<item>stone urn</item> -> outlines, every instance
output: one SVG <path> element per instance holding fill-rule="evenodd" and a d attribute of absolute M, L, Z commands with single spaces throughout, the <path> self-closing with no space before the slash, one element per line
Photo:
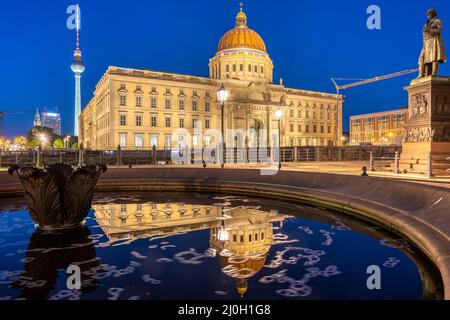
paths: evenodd
<path fill-rule="evenodd" d="M 54 230 L 75 228 L 82 225 L 91 208 L 91 204 L 98 179 L 108 168 L 104 165 L 84 165 L 76 167 L 61 163 L 48 166 L 44 169 L 40 169 L 35 167 L 21 167 L 15 164 L 9 168 L 8 172 L 12 175 L 16 172 L 23 186 L 30 215 L 37 224 L 39 229 L 48 230 Z"/>

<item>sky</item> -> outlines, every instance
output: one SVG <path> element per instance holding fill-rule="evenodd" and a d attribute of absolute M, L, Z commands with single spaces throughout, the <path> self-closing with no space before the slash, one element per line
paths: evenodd
<path fill-rule="evenodd" d="M 278 83 L 281 77 L 286 87 L 335 93 L 335 89 L 330 79 L 334 77 L 345 78 L 369 78 L 404 70 L 417 68 L 417 61 L 422 45 L 422 29 L 425 22 L 427 8 L 435 7 L 444 23 L 443 41 L 450 47 L 450 2 L 446 0 L 320 0 L 243 0 L 248 19 L 248 25 L 263 37 L 274 65 L 274 82 Z M 147 69 L 208 77 L 208 61 L 214 55 L 221 36 L 233 27 L 240 0 L 94 0 L 79 0 L 82 14 L 81 46 L 86 70 L 82 77 L 82 107 L 86 106 L 93 94 L 95 86 L 110 65 L 124 67 Z M 27 0 L 3 2 L 0 8 L 0 28 L 2 72 L 0 79 L 0 111 L 26 113 L 5 116 L 5 132 L 8 137 L 23 134 L 32 127 L 35 109 L 52 111 L 58 109 L 62 114 L 62 132 L 68 134 L 73 132 L 74 94 L 74 76 L 70 69 L 75 45 L 75 32 L 66 28 L 67 8 L 76 2 L 63 0 Z M 343 91 L 347 99 L 344 105 L 344 127 L 348 129 L 349 115 L 394 109 L 407 104 L 407 93 L 403 89 L 417 74 L 405 76 Z M 374 4 L 381 8 L 381 30 L 369 30 L 366 25 L 368 7 Z M 441 66 L 440 75 L 450 75 L 450 63 Z"/>

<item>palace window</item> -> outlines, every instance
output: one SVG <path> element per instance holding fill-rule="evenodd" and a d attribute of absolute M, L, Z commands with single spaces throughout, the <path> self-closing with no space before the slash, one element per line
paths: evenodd
<path fill-rule="evenodd" d="M 170 128 L 171 126 L 171 119 L 170 117 L 166 117 L 165 120 L 165 127 Z"/>
<path fill-rule="evenodd" d="M 331 127 L 329 126 L 328 125 L 327 130 L 328 134 L 332 133 L 331 132 Z"/>
<path fill-rule="evenodd" d="M 236 64 L 233 64 L 232 68 L 233 72 L 236 72 Z"/>
<path fill-rule="evenodd" d="M 324 133 L 324 127 L 322 124 L 320 127 L 320 133 Z"/>
<path fill-rule="evenodd" d="M 120 115 L 120 126 L 126 126 L 126 115 Z"/>
<path fill-rule="evenodd" d="M 292 109 L 290 109 L 290 117 L 294 117 L 294 110 Z"/>
<path fill-rule="evenodd" d="M 185 108 L 185 100 L 181 99 L 179 101 L 179 108 L 180 110 L 184 110 Z"/>
<path fill-rule="evenodd" d="M 265 73 L 264 72 L 264 68 L 265 67 L 261 66 L 261 74 Z"/>
<path fill-rule="evenodd" d="M 122 133 L 120 134 L 119 135 L 119 141 L 121 148 L 122 148 L 126 147 L 127 135 L 128 134 Z"/>
<path fill-rule="evenodd" d="M 294 145 L 294 140 L 292 137 L 290 140 L 290 146 L 293 147 Z"/>
<path fill-rule="evenodd" d="M 322 110 L 320 113 L 320 119 L 324 119 L 324 113 Z"/>
<path fill-rule="evenodd" d="M 305 113 L 305 118 L 309 118 L 309 110 L 306 110 Z"/>
<path fill-rule="evenodd" d="M 153 146 L 157 147 L 158 145 L 158 136 L 156 135 L 151 135 L 150 138 L 150 146 L 153 147 Z"/>
<path fill-rule="evenodd" d="M 327 120 L 331 120 L 331 113 L 329 110 L 327 113 Z"/>
<path fill-rule="evenodd" d="M 258 68 L 256 64 L 254 67 L 254 72 L 257 73 L 258 72 Z"/>
<path fill-rule="evenodd" d="M 205 103 L 205 111 L 208 112 L 210 111 L 210 103 L 211 102 L 207 101 Z"/>
<path fill-rule="evenodd" d="M 136 118 L 136 126 L 142 126 L 142 117 L 141 115 L 137 115 Z"/>
<path fill-rule="evenodd" d="M 302 117 L 302 113 L 300 109 L 298 111 L 298 117 L 301 118 Z"/>
<path fill-rule="evenodd" d="M 298 146 L 302 146 L 302 139 L 300 138 L 298 138 L 297 146 L 298 144 Z"/>
<path fill-rule="evenodd" d="M 142 149 L 143 147 L 144 141 L 143 141 L 144 139 L 142 134 L 136 134 L 135 137 L 135 148 L 138 149 Z"/>
<path fill-rule="evenodd" d="M 248 72 L 251 72 L 252 71 L 252 67 L 250 63 L 248 66 Z"/>
<path fill-rule="evenodd" d="M 317 112 L 315 111 L 313 111 L 313 119 L 316 119 L 317 117 Z"/>
<path fill-rule="evenodd" d="M 151 127 L 157 127 L 157 117 L 156 115 L 152 115 L 151 118 Z"/>
<path fill-rule="evenodd" d="M 317 133 L 317 125 L 313 125 L 313 133 Z"/>
<path fill-rule="evenodd" d="M 229 65 L 226 65 L 226 72 L 229 72 L 230 70 L 230 69 Z"/>
<path fill-rule="evenodd" d="M 165 136 L 165 140 L 163 141 L 165 141 L 164 145 L 166 149 L 170 149 L 172 144 L 172 139 L 171 134 L 166 134 Z"/>
<path fill-rule="evenodd" d="M 122 95 L 124 94 L 120 95 L 120 106 L 126 106 L 126 95 Z"/>
<path fill-rule="evenodd" d="M 302 128 L 301 124 L 298 124 L 298 132 L 302 132 Z"/>
<path fill-rule="evenodd" d="M 179 126 L 180 128 L 184 128 L 185 124 L 185 119 L 184 118 L 180 118 L 179 121 Z"/>
<path fill-rule="evenodd" d="M 136 107 L 142 107 L 142 96 L 136 96 Z"/>
<path fill-rule="evenodd" d="M 151 97 L 151 108 L 157 108 L 157 98 L 155 97 Z"/>
<path fill-rule="evenodd" d="M 290 132 L 294 132 L 294 124 L 292 123 L 290 123 Z"/>
<path fill-rule="evenodd" d="M 310 126 L 308 125 L 306 125 L 305 128 L 306 133 L 309 133 L 310 131 Z"/>
<path fill-rule="evenodd" d="M 205 129 L 210 129 L 210 120 L 209 119 L 205 119 Z"/>
<path fill-rule="evenodd" d="M 243 72 L 244 68 L 244 65 L 242 64 L 240 64 L 240 72 Z"/>
<path fill-rule="evenodd" d="M 197 128 L 197 129 L 201 127 L 200 125 L 200 121 L 197 119 L 193 119 L 193 128 Z"/>
<path fill-rule="evenodd" d="M 193 100 L 192 103 L 192 109 L 193 111 L 197 111 L 198 107 L 198 102 L 197 100 Z"/>
<path fill-rule="evenodd" d="M 171 109 L 171 100 L 170 98 L 166 98 L 165 101 L 165 108 L 167 109 Z"/>

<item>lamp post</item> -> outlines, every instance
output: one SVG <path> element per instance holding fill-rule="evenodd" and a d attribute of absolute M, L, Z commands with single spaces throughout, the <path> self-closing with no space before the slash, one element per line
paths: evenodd
<path fill-rule="evenodd" d="M 67 150 L 69 147 L 69 142 L 71 138 L 71 136 L 66 136 L 64 139 L 64 146 Z"/>
<path fill-rule="evenodd" d="M 217 238 L 220 242 L 224 243 L 229 240 L 228 232 L 225 227 L 225 220 L 223 206 L 221 211 L 222 215 L 221 220 L 221 225 L 219 229 L 217 234 Z"/>
<path fill-rule="evenodd" d="M 278 138 L 279 156 L 279 163 L 278 167 L 280 171 L 282 166 L 281 161 L 281 119 L 283 115 L 283 111 L 280 109 L 275 112 L 275 115 L 278 121 Z"/>
<path fill-rule="evenodd" d="M 225 89 L 223 82 L 221 86 L 217 92 L 217 98 L 221 105 L 221 120 L 222 140 L 222 156 L 223 158 L 221 164 L 221 168 L 224 168 L 225 158 L 225 145 L 224 120 L 224 110 L 225 104 L 229 96 L 229 92 Z"/>
<path fill-rule="evenodd" d="M 39 168 L 43 168 L 42 156 L 42 152 L 43 144 L 44 146 L 47 142 L 47 136 L 43 133 L 38 136 L 39 142 L 37 157 L 37 162 L 36 166 Z"/>

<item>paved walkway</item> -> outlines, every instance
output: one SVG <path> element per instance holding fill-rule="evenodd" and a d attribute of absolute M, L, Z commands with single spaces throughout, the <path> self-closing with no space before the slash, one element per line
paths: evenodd
<path fill-rule="evenodd" d="M 328 173 L 360 176 L 362 172 L 362 167 L 369 165 L 367 161 L 345 161 L 323 162 L 317 162 L 291 162 L 282 164 L 282 171 L 296 171 L 320 173 Z M 392 179 L 398 179 L 413 182 L 450 188 L 450 176 L 446 177 L 438 177 L 428 178 L 424 175 L 416 174 L 395 174 L 392 172 L 376 168 L 376 171 L 372 172 L 368 171 L 369 176 L 373 176 Z M 145 168 L 157 167 L 172 168 L 201 168 L 202 164 L 179 165 L 173 164 L 175 165 L 163 165 L 155 166 L 147 165 L 138 167 Z M 261 164 L 226 164 L 224 168 L 240 168 L 259 169 L 262 167 L 267 167 L 267 165 Z M 208 164 L 207 168 L 220 168 L 220 165 L 216 164 Z M 112 169 L 115 166 L 111 166 Z"/>

